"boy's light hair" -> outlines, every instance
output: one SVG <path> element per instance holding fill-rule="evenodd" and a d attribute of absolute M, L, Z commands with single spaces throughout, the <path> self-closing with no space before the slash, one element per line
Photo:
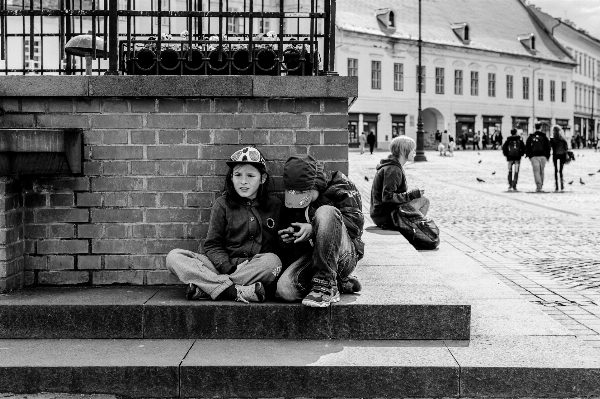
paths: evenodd
<path fill-rule="evenodd" d="M 389 149 L 392 155 L 399 158 L 401 154 L 407 159 L 409 155 L 416 147 L 416 143 L 413 139 L 405 135 L 400 136 L 396 137 L 390 142 Z"/>

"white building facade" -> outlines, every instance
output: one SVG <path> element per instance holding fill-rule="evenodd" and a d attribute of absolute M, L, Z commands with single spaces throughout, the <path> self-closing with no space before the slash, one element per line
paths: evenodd
<path fill-rule="evenodd" d="M 514 126 L 524 134 L 531 133 L 535 122 L 543 122 L 548 130 L 551 124 L 563 125 L 570 132 L 573 123 L 574 94 L 572 88 L 573 59 L 543 29 L 530 18 L 526 9 L 518 0 L 497 2 L 492 0 L 447 0 L 442 4 L 438 2 L 423 2 L 422 38 L 422 74 L 423 78 L 422 107 L 426 144 L 433 144 L 435 132 L 447 130 L 452 137 L 466 136 L 470 138 L 475 132 L 491 134 L 499 130 L 505 139 Z M 403 134 L 416 138 L 418 111 L 417 73 L 418 69 L 418 22 L 417 0 L 411 6 L 393 1 L 373 3 L 360 0 L 338 3 L 337 70 L 343 75 L 359 76 L 359 97 L 350 110 L 349 133 L 351 146 L 357 142 L 358 133 L 372 131 L 377 135 L 377 146 L 384 149 L 393 137 Z M 492 23 L 490 8 L 514 16 L 511 29 Z M 389 6 L 384 9 L 375 9 L 383 4 Z M 482 11 L 473 9 L 480 6 Z"/>

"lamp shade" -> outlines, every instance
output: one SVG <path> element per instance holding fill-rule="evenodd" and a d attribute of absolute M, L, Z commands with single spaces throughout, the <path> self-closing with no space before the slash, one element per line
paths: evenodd
<path fill-rule="evenodd" d="M 92 54 L 92 35 L 91 31 L 86 34 L 79 35 L 72 38 L 68 41 L 65 47 L 65 52 L 70 55 L 72 55 L 84 57 Z M 100 37 L 96 37 L 96 56 L 102 57 L 106 55 L 105 46 L 104 40 Z"/>

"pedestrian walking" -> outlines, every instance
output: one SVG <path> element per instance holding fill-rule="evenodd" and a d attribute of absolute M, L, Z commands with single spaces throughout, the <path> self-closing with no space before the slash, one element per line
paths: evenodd
<path fill-rule="evenodd" d="M 468 137 L 466 133 L 462 133 L 461 136 L 461 145 L 463 150 L 466 150 L 467 140 L 468 142 Z"/>
<path fill-rule="evenodd" d="M 438 129 L 435 134 L 435 139 L 436 143 L 441 143 L 441 140 L 442 134 Z"/>
<path fill-rule="evenodd" d="M 450 154 L 448 155 L 453 157 L 453 153 L 455 148 L 455 143 L 453 138 L 451 137 L 449 137 L 448 152 Z"/>
<path fill-rule="evenodd" d="M 373 154 L 374 145 L 375 145 L 376 138 L 373 131 L 371 130 L 367 137 L 367 142 L 369 146 L 370 152 L 370 154 Z"/>
<path fill-rule="evenodd" d="M 542 124 L 537 122 L 535 125 L 535 132 L 527 138 L 526 145 L 526 157 L 530 158 L 534 175 L 534 178 L 536 186 L 536 192 L 542 192 L 544 177 L 544 170 L 546 162 L 549 160 L 551 149 L 550 143 L 545 133 L 540 131 Z"/>
<path fill-rule="evenodd" d="M 503 142 L 503 137 L 501 131 L 497 131 L 496 139 L 497 141 L 497 148 L 502 148 Z"/>
<path fill-rule="evenodd" d="M 367 138 L 364 131 L 359 135 L 359 143 L 360 153 L 363 154 L 365 149 L 366 140 Z"/>
<path fill-rule="evenodd" d="M 512 190 L 517 191 L 517 185 L 519 173 L 521 158 L 525 154 L 526 146 L 522 139 L 517 133 L 517 129 L 513 128 L 511 131 L 511 135 L 506 141 L 502 147 L 503 154 L 506 158 L 508 165 L 508 185 L 509 183 L 508 191 Z"/>
<path fill-rule="evenodd" d="M 166 267 L 184 283 L 188 285 L 186 295 L 187 300 L 213 298 L 213 300 L 230 299 L 243 302 L 262 302 L 265 298 L 265 287 L 274 282 L 281 271 L 281 260 L 274 252 L 278 246 L 277 230 L 281 207 L 281 200 L 269 193 L 269 177 L 264 158 L 256 148 L 246 147 L 235 152 L 226 163 L 229 167 L 225 180 L 224 194 L 216 199 L 211 210 L 209 225 L 203 253 L 197 253 L 183 249 L 172 249 L 166 259 Z"/>
<path fill-rule="evenodd" d="M 576 147 L 578 150 L 581 146 L 582 139 L 580 134 L 577 134 L 575 138 L 576 146 Z"/>
<path fill-rule="evenodd" d="M 552 130 L 553 132 L 553 136 L 550 141 L 551 146 L 552 150 L 552 154 L 554 170 L 555 184 L 555 191 L 559 191 L 559 182 L 558 177 L 560 174 L 560 190 L 563 191 L 564 190 L 563 167 L 566 161 L 567 154 L 568 148 L 568 144 L 564 136 L 564 133 L 561 127 L 557 125 L 555 125 Z"/>
<path fill-rule="evenodd" d="M 478 132 L 474 134 L 473 139 L 473 149 L 474 151 L 477 146 L 477 150 L 480 150 L 479 141 L 480 137 L 480 133 L 478 130 Z"/>
<path fill-rule="evenodd" d="M 484 131 L 484 134 L 482 136 L 482 150 L 486 150 L 487 148 L 488 137 L 488 133 Z"/>

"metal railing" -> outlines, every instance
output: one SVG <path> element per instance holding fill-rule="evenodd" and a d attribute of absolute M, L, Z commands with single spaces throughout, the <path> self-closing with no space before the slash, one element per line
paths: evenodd
<path fill-rule="evenodd" d="M 334 74 L 335 48 L 335 0 L 89 0 L 0 0 L 0 74 L 85 74 L 84 58 L 64 52 L 67 44 L 75 36 L 90 34 L 92 42 L 90 55 L 93 60 L 92 74 L 125 74 L 166 75 L 196 74 L 209 75 L 322 75 Z"/>

